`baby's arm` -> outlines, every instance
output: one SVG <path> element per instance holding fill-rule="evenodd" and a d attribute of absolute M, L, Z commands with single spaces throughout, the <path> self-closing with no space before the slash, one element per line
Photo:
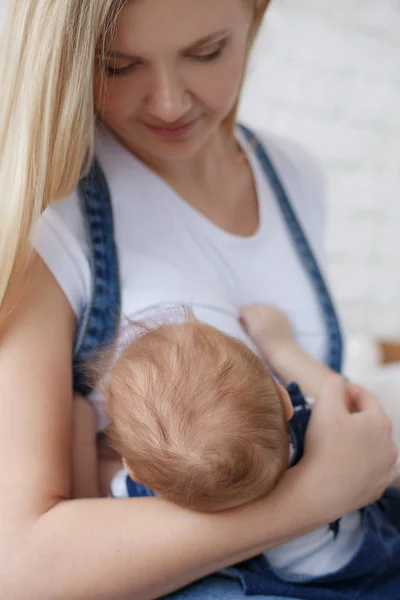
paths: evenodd
<path fill-rule="evenodd" d="M 303 393 L 313 399 L 317 400 L 324 385 L 332 372 L 329 368 L 315 360 L 300 348 L 293 338 L 290 322 L 286 315 L 274 307 L 266 305 L 252 305 L 241 310 L 241 321 L 245 329 L 258 347 L 263 357 L 285 386 L 294 381 L 299 384 Z M 394 480 L 391 485 L 400 488 L 400 458 L 399 458 Z M 350 386 L 348 389 L 350 401 L 352 395 Z"/>
<path fill-rule="evenodd" d="M 313 399 L 317 399 L 326 379 L 332 372 L 329 368 L 314 359 L 301 349 L 294 340 L 290 323 L 286 315 L 274 307 L 266 305 L 252 305 L 241 310 L 241 322 L 249 335 L 257 345 L 264 359 L 285 385 L 295 381 L 299 384 L 303 393 Z"/>
<path fill-rule="evenodd" d="M 96 421 L 95 414 L 91 406 L 82 396 L 75 395 L 73 405 L 73 421 L 72 444 L 72 498 L 89 498 L 100 497 L 97 454 L 96 443 Z"/>

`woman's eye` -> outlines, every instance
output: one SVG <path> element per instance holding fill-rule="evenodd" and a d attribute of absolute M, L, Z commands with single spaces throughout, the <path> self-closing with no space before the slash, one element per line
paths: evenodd
<path fill-rule="evenodd" d="M 206 53 L 202 54 L 193 55 L 190 57 L 197 61 L 204 62 L 209 62 L 215 60 L 219 57 L 220 57 L 224 49 L 228 42 L 228 40 L 224 40 L 216 49 L 211 52 Z"/>
<path fill-rule="evenodd" d="M 197 55 L 193 56 L 194 59 L 198 61 L 205 62 L 211 61 L 217 59 L 222 53 L 222 48 L 219 48 L 211 53 L 210 53 L 202 55 Z"/>
<path fill-rule="evenodd" d="M 107 75 L 114 76 L 120 76 L 126 74 L 134 69 L 134 68 L 139 64 L 135 62 L 128 65 L 124 67 L 114 67 L 110 65 L 105 64 L 103 68 Z"/>

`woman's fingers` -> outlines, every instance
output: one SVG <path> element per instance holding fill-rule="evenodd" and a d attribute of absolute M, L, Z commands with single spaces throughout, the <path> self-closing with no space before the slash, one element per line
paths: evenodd
<path fill-rule="evenodd" d="M 367 413 L 369 418 L 374 420 L 374 423 L 382 428 L 382 437 L 392 446 L 392 452 L 388 455 L 389 466 L 396 465 L 398 458 L 398 450 L 393 440 L 393 424 L 389 417 L 387 416 L 381 403 L 367 390 L 361 386 L 354 384 L 349 384 L 347 388 L 353 410 L 352 412 L 364 414 Z"/>
<path fill-rule="evenodd" d="M 361 386 L 350 382 L 347 386 L 347 391 L 349 399 L 353 408 L 354 408 L 354 412 L 360 412 L 364 410 L 374 410 L 382 415 L 385 415 L 384 409 L 377 399 L 367 390 Z"/>
<path fill-rule="evenodd" d="M 368 504 L 379 498 L 386 487 L 390 485 L 394 477 L 397 452 L 391 436 L 391 424 L 383 409 L 373 395 L 359 386 L 350 386 L 337 374 L 328 378 L 313 409 L 306 437 L 304 460 L 312 465 L 314 477 L 312 486 L 323 502 L 330 503 L 330 510 L 336 509 L 339 516 Z"/>

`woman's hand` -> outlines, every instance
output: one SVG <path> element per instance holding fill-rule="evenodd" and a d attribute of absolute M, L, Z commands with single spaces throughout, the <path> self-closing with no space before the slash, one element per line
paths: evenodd
<path fill-rule="evenodd" d="M 394 479 L 397 451 L 392 438 L 392 425 L 378 401 L 366 390 L 358 386 L 346 384 L 342 377 L 333 374 L 328 377 L 317 402 L 314 406 L 306 438 L 304 458 L 299 465 L 304 471 L 311 493 L 316 495 L 326 511 L 331 513 L 329 520 L 365 506 L 378 499 Z"/>

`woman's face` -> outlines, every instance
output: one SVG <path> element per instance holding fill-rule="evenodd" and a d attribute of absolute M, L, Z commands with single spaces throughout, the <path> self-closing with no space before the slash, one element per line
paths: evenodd
<path fill-rule="evenodd" d="M 97 63 L 95 81 L 95 106 L 103 120 L 128 147 L 140 155 L 165 160 L 175 158 L 188 158 L 196 153 L 229 114 L 237 99 L 246 62 L 248 36 L 251 22 L 250 0 L 130 0 L 118 19 L 115 39 L 103 66 Z M 106 71 L 106 86 L 101 87 L 100 70 Z"/>

